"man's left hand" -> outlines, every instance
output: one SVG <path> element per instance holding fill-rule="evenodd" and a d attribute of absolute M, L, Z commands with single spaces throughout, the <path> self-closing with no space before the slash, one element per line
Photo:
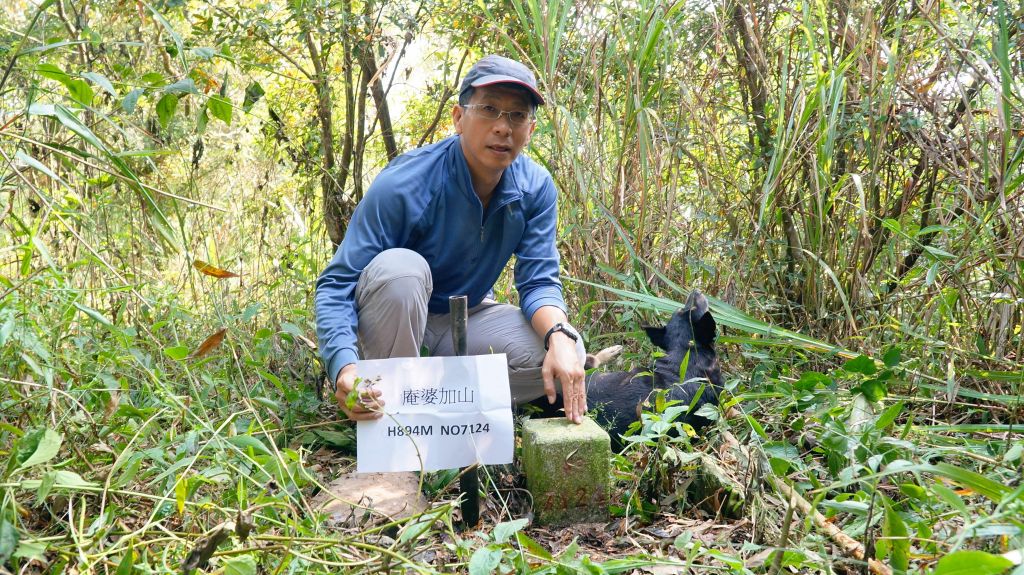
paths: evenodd
<path fill-rule="evenodd" d="M 542 371 L 545 393 L 550 403 L 554 403 L 556 394 L 554 379 L 558 379 L 561 384 L 564 408 L 567 419 L 579 424 L 587 410 L 584 367 L 580 364 L 576 348 L 576 342 L 562 333 L 555 333 L 550 337 L 549 348 L 544 358 Z"/>

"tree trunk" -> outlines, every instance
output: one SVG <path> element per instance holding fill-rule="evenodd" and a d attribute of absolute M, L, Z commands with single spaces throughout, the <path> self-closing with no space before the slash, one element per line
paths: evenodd
<path fill-rule="evenodd" d="M 360 63 L 364 76 L 368 81 L 368 85 L 376 107 L 378 120 L 381 127 L 381 133 L 384 143 L 386 154 L 389 161 L 397 157 L 398 153 L 387 101 L 384 91 L 381 74 L 370 46 L 366 46 L 360 53 Z"/>
<path fill-rule="evenodd" d="M 373 16 L 373 4 L 372 0 L 366 0 L 363 5 L 363 17 L 368 27 L 367 34 L 368 40 L 358 45 L 359 51 L 358 55 L 360 67 L 363 73 L 364 84 L 359 96 L 365 98 L 366 88 L 368 86 L 377 111 L 375 122 L 379 121 L 387 157 L 389 161 L 397 157 L 398 153 L 385 92 L 383 87 L 382 74 L 378 67 L 373 49 L 373 43 L 376 37 L 376 20 Z"/>
<path fill-rule="evenodd" d="M 320 128 L 323 159 L 321 185 L 325 224 L 329 236 L 334 246 L 340 245 L 344 234 L 344 225 L 342 215 L 343 196 L 344 190 L 335 177 L 335 161 L 333 137 L 333 118 L 331 90 L 321 54 L 307 29 L 303 34 L 315 71 L 314 84 L 318 99 L 317 118 Z"/>

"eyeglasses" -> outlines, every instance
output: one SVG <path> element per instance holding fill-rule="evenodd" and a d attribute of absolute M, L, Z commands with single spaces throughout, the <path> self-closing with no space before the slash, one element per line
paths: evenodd
<path fill-rule="evenodd" d="M 500 119 L 502 115 L 507 115 L 509 119 L 510 124 L 514 126 L 522 126 L 531 122 L 535 119 L 533 113 L 520 110 L 506 111 L 487 104 L 468 104 L 460 106 L 466 109 L 474 110 L 477 115 L 487 120 L 493 121 Z"/>

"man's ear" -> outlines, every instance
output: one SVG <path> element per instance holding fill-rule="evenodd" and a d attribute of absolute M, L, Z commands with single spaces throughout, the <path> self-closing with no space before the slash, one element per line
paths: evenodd
<path fill-rule="evenodd" d="M 463 117 L 465 112 L 461 105 L 455 104 L 452 109 L 452 118 L 454 127 L 457 134 L 461 135 L 462 131 L 461 124 L 461 120 Z"/>
<path fill-rule="evenodd" d="M 644 326 L 643 328 L 652 343 L 656 346 L 668 351 L 665 339 L 666 333 L 666 329 L 662 327 Z"/>

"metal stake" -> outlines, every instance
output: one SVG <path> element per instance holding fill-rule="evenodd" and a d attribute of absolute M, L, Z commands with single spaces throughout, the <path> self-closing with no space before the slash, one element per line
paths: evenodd
<path fill-rule="evenodd" d="M 476 464 L 462 469 L 460 476 L 460 490 L 463 496 L 461 505 L 462 521 L 462 529 L 474 528 L 479 523 L 479 484 Z M 449 300 L 451 324 L 452 342 L 455 355 L 460 356 L 468 355 L 467 332 L 468 312 L 466 295 L 450 296 Z"/>

